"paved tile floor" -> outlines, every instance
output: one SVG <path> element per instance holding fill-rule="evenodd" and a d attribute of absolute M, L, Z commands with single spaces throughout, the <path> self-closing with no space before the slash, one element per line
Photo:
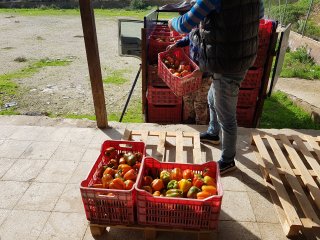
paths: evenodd
<path fill-rule="evenodd" d="M 0 117 L 0 240 L 15 240 L 19 239 L 28 240 L 93 240 L 85 215 L 79 189 L 79 184 L 87 175 L 98 155 L 101 144 L 106 139 L 120 139 L 125 129 L 164 130 L 200 131 L 206 128 L 199 126 L 173 125 L 161 126 L 154 124 L 138 124 L 110 123 L 111 128 L 104 130 L 97 129 L 94 122 L 75 120 L 61 120 L 38 117 L 14 116 L 16 117 Z M 270 197 L 255 161 L 254 155 L 250 149 L 250 134 L 252 129 L 239 128 L 239 133 L 237 159 L 238 170 L 231 174 L 222 178 L 224 194 L 218 232 L 212 235 L 212 239 L 230 240 L 239 239 L 251 239 L 276 240 L 287 239 L 284 235 Z M 143 239 L 143 231 L 135 230 L 112 229 L 97 239 Z M 156 239 L 197 239 L 196 234 L 190 234 L 167 232 L 160 232 Z M 206 155 L 216 160 L 220 154 L 220 149 L 204 145 L 201 150 L 210 150 L 212 155 Z M 307 131 L 308 134 L 319 135 L 319 131 Z M 293 130 L 281 130 L 285 132 L 300 133 Z M 279 130 L 269 130 L 277 134 Z"/>

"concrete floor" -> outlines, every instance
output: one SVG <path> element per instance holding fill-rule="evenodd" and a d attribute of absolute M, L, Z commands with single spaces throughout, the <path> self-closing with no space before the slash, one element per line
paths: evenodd
<path fill-rule="evenodd" d="M 45 117 L 11 116 L 1 116 L 0 124 L 0 240 L 14 240 L 18 239 L 29 240 L 64 240 L 86 240 L 93 239 L 87 222 L 82 203 L 79 188 L 80 182 L 85 178 L 96 159 L 102 142 L 108 139 L 120 139 L 125 129 L 138 130 L 203 131 L 206 126 L 170 125 L 162 126 L 155 124 L 143 124 L 109 123 L 111 128 L 103 130 L 95 128 L 95 122 L 79 120 L 53 119 Z M 252 129 L 239 128 L 238 148 L 236 157 L 238 169 L 233 173 L 222 178 L 224 194 L 218 232 L 212 234 L 212 239 L 230 240 L 241 239 L 247 239 L 279 240 L 286 239 L 261 175 L 250 147 L 250 136 Z M 129 239 L 136 240 L 143 238 L 143 232 L 138 230 L 124 230 L 112 229 L 97 239 Z M 167 232 L 160 232 L 156 239 L 197 239 L 196 234 L 191 234 Z M 273 130 L 264 131 L 270 133 L 300 134 L 304 133 L 319 137 L 320 131 L 308 130 Z M 220 153 L 220 148 L 202 144 L 203 155 L 210 150 L 213 160 L 218 160 Z M 297 239 L 305 239 L 302 235 Z"/>

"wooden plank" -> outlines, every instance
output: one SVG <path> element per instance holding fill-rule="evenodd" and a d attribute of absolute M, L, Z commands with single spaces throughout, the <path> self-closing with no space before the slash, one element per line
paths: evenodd
<path fill-rule="evenodd" d="M 141 135 L 140 140 L 144 142 L 145 143 L 147 143 L 148 136 L 149 132 L 147 131 L 141 131 Z"/>
<path fill-rule="evenodd" d="M 274 187 L 272 184 L 266 181 L 266 186 L 270 195 L 281 225 L 286 236 L 296 235 L 299 231 L 301 228 L 301 226 L 290 226 L 288 222 L 287 217 L 285 212 L 281 206 L 281 203 Z M 263 160 L 256 147 L 253 147 L 254 152 L 256 156 L 258 162 L 263 162 Z M 259 167 L 263 175 L 265 170 L 263 167 Z"/>
<path fill-rule="evenodd" d="M 104 89 L 102 79 L 101 67 L 100 62 L 98 45 L 97 38 L 95 22 L 94 13 L 92 5 L 92 1 L 86 0 L 79 0 L 80 9 L 84 39 L 86 51 L 88 66 L 94 106 L 97 123 L 98 128 L 106 128 L 108 124 L 107 119 L 107 114 L 104 93 Z"/>
<path fill-rule="evenodd" d="M 106 230 L 106 227 L 100 226 L 98 226 L 90 225 L 90 229 L 92 236 L 98 237 L 96 236 L 102 236 Z"/>
<path fill-rule="evenodd" d="M 156 230 L 147 228 L 144 230 L 144 239 L 147 240 L 155 240 L 156 238 L 156 234 L 157 234 Z"/>
<path fill-rule="evenodd" d="M 201 147 L 199 133 L 195 133 L 193 136 L 193 162 L 196 164 L 201 164 L 203 163 L 201 157 Z"/>
<path fill-rule="evenodd" d="M 165 159 L 165 150 L 166 136 L 166 132 L 162 132 L 160 133 L 159 134 L 159 142 L 157 146 L 157 157 L 158 155 L 161 159 L 161 161 L 164 161 Z"/>
<path fill-rule="evenodd" d="M 310 194 L 314 200 L 316 205 L 320 210 L 320 193 L 319 188 L 316 183 L 315 181 L 309 173 L 308 170 L 293 147 L 288 139 L 285 135 L 281 134 L 280 138 L 285 148 L 288 153 L 291 160 L 296 169 L 300 171 L 301 173 L 301 178 L 306 187 L 310 190 Z"/>
<path fill-rule="evenodd" d="M 316 154 L 319 160 L 320 160 L 320 148 L 319 146 L 313 137 L 305 135 L 307 142 L 314 151 Z M 317 161 L 316 159 L 312 159 L 312 163 L 309 163 L 310 165 L 317 174 L 317 175 L 320 181 L 320 165 Z M 311 156 L 313 157 L 312 153 Z"/>
<path fill-rule="evenodd" d="M 132 131 L 131 131 L 126 128 L 122 137 L 122 140 L 132 140 L 131 137 L 131 135 Z"/>
<path fill-rule="evenodd" d="M 319 178 L 320 180 L 320 165 L 309 150 L 307 148 L 303 142 L 298 136 L 294 135 L 293 138 L 296 143 L 298 146 L 301 152 L 304 156 L 308 163 L 312 168 L 315 172 Z"/>
<path fill-rule="evenodd" d="M 265 163 L 266 169 L 269 173 L 270 178 L 275 190 L 277 193 L 279 197 L 280 202 L 285 213 L 286 214 L 288 223 L 290 227 L 293 226 L 302 226 L 302 224 L 289 197 L 283 184 L 280 178 L 280 176 L 273 164 L 272 160 L 262 140 L 258 134 L 254 134 L 253 137 L 254 140 L 257 148 L 262 158 Z"/>
<path fill-rule="evenodd" d="M 129 229 L 140 230 L 148 230 L 161 231 L 176 232 L 180 232 L 199 233 L 211 233 L 215 231 L 213 230 L 199 230 L 201 231 L 194 229 L 185 229 L 165 227 L 159 226 L 155 227 L 151 227 L 139 225 L 138 224 L 122 225 L 114 225 L 107 224 L 109 225 L 100 224 L 102 225 L 98 224 L 90 223 L 90 226 L 101 227 L 107 227 L 123 229 L 131 230 Z"/>
<path fill-rule="evenodd" d="M 175 162 L 179 163 L 183 163 L 184 162 L 183 159 L 183 136 L 181 131 L 177 131 L 176 134 L 176 158 Z M 167 134 L 168 136 L 168 133 Z"/>
<path fill-rule="evenodd" d="M 291 187 L 296 198 L 300 205 L 300 206 L 304 213 L 306 217 L 310 219 L 314 223 L 309 223 L 315 226 L 319 226 L 320 222 L 320 221 L 311 204 L 309 200 L 292 170 L 287 160 L 277 142 L 273 137 L 267 135 L 267 139 L 275 155 L 275 156 L 283 170 L 284 170 L 285 174 L 284 174 L 288 182 Z"/>
<path fill-rule="evenodd" d="M 294 175 L 299 176 L 301 176 L 301 172 L 298 170 L 294 168 L 292 170 L 294 174 Z M 313 177 L 317 177 L 317 174 L 312 170 L 308 170 L 310 175 Z M 280 168 L 278 168 L 278 172 L 281 174 L 285 174 L 286 173 L 284 169 Z"/>

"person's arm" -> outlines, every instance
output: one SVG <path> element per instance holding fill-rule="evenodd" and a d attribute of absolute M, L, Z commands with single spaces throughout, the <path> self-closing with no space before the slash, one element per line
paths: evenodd
<path fill-rule="evenodd" d="M 264 5 L 263 0 L 260 0 L 259 5 L 259 17 L 261 20 L 264 16 Z"/>
<path fill-rule="evenodd" d="M 188 46 L 190 42 L 189 35 L 188 35 L 183 38 L 179 40 L 173 44 L 168 46 L 166 49 L 167 51 L 175 49 L 175 48 L 179 48 Z"/>
<path fill-rule="evenodd" d="M 175 30 L 180 33 L 188 33 L 204 19 L 211 11 L 215 9 L 219 10 L 220 6 L 220 0 L 197 0 L 197 1 L 194 5 L 188 12 L 181 16 L 171 19 L 168 23 L 169 27 L 174 29 Z"/>
<path fill-rule="evenodd" d="M 190 42 L 189 35 L 186 35 L 185 37 L 177 41 L 175 44 L 177 47 L 184 47 L 188 46 Z"/>

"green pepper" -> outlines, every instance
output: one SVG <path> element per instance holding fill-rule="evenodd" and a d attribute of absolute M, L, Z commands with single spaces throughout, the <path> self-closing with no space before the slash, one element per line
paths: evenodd
<path fill-rule="evenodd" d="M 199 187 L 193 186 L 189 189 L 189 190 L 187 194 L 187 198 L 192 198 L 196 199 L 197 197 L 197 193 L 202 191 L 200 190 L 202 189 L 197 188 Z"/>
<path fill-rule="evenodd" d="M 170 189 L 167 191 L 165 196 L 168 197 L 181 197 L 182 199 L 183 195 L 183 192 L 181 190 L 177 189 Z"/>
<path fill-rule="evenodd" d="M 171 180 L 167 185 L 167 187 L 168 191 L 170 189 L 179 189 L 178 181 L 174 180 Z"/>
<path fill-rule="evenodd" d="M 170 173 L 166 170 L 162 170 L 164 171 L 161 171 L 160 175 L 160 179 L 162 180 L 165 185 L 166 186 L 170 181 Z"/>

